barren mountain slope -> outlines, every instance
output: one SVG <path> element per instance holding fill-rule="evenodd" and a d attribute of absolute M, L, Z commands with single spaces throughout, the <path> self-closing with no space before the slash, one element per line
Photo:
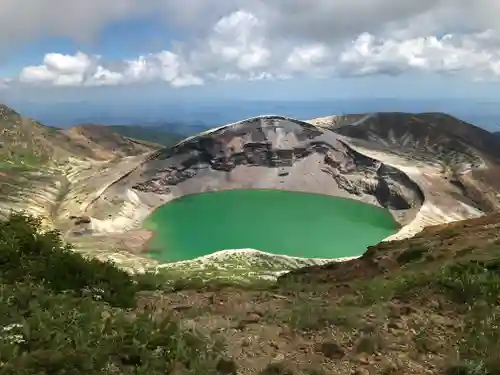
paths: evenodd
<path fill-rule="evenodd" d="M 5 143 L 11 149 L 24 142 L 30 145 L 33 155 L 39 155 L 40 163 L 9 164 L 24 170 L 2 169 L 2 189 L 7 192 L 0 199 L 0 211 L 6 213 L 10 209 L 24 209 L 45 216 L 49 224 L 58 228 L 73 242 L 79 251 L 115 261 L 137 269 L 156 265 L 155 261 L 138 254 L 150 235 L 141 229 L 142 222 L 155 208 L 180 196 L 218 190 L 246 188 L 281 189 L 347 197 L 387 208 L 402 226 L 401 230 L 386 240 L 410 237 L 427 226 L 479 216 L 498 208 L 497 185 L 498 151 L 487 132 L 443 114 L 376 114 L 344 116 L 333 126 L 326 127 L 279 116 L 261 116 L 207 131 L 181 141 L 173 147 L 155 150 L 155 146 L 121 137 L 102 127 L 88 124 L 63 132 L 34 123 L 30 132 L 19 115 L 13 112 L 14 119 L 9 126 L 23 131 L 11 134 Z M 295 268 L 305 262 L 282 258 L 287 267 L 276 270 Z M 259 254 L 259 262 L 269 265 L 274 256 Z"/>
<path fill-rule="evenodd" d="M 94 142 L 83 142 L 78 131 L 62 131 L 56 128 L 45 126 L 29 118 L 23 116 L 4 105 L 0 105 L 0 216 L 5 216 L 12 210 L 25 210 L 30 213 L 41 215 L 47 225 L 59 227 L 59 212 L 62 205 L 67 204 L 77 207 L 89 196 L 98 192 L 102 186 L 118 178 L 114 174 L 118 173 L 120 177 L 136 164 L 133 159 L 138 157 L 141 161 L 142 155 L 157 149 L 159 146 L 136 143 L 123 137 L 112 134 L 101 127 L 87 129 L 86 135 L 93 138 Z M 123 159 L 116 159 L 117 154 L 123 156 Z M 92 136 L 93 131 L 98 136 Z M 73 197 L 67 202 L 69 196 Z"/>
<path fill-rule="evenodd" d="M 91 124 L 84 124 L 69 128 L 62 132 L 70 138 L 74 143 L 92 150 L 94 158 L 104 160 L 128 156 L 138 155 L 163 147 L 160 145 L 149 142 L 141 141 L 122 136 L 112 130 L 106 126 Z"/>
<path fill-rule="evenodd" d="M 240 374 L 299 374 L 419 375 L 424 374 L 449 375 L 496 374 L 500 364 L 498 353 L 500 313 L 498 294 L 500 283 L 498 272 L 500 264 L 500 215 L 495 215 L 428 228 L 411 239 L 380 244 L 370 248 L 359 260 L 304 268 L 279 277 L 277 285 L 255 285 L 251 288 L 231 287 L 215 282 L 202 286 L 194 280 L 176 284 L 174 291 L 160 294 L 144 292 L 140 300 L 141 308 L 153 307 L 158 314 L 170 314 L 187 326 L 204 332 L 215 340 L 223 340 L 227 343 L 225 354 Z"/>
<path fill-rule="evenodd" d="M 490 210 L 496 210 L 497 200 L 492 194 L 496 190 L 494 169 L 497 165 L 494 148 L 484 136 L 490 133 L 461 122 L 463 129 L 454 134 L 447 122 L 440 131 L 440 121 L 460 122 L 453 118 L 440 114 L 407 115 L 393 114 L 343 116 L 343 126 L 331 129 L 279 116 L 261 116 L 207 131 L 180 142 L 173 147 L 155 152 L 137 168 L 112 185 L 86 207 L 85 211 L 72 215 L 83 217 L 73 231 L 78 242 L 93 238 L 92 246 L 102 246 L 94 241 L 106 242 L 120 232 L 120 249 L 127 249 L 123 244 L 129 241 L 138 246 L 137 232 L 123 233 L 132 229 L 139 229 L 142 222 L 156 207 L 180 196 L 218 190 L 241 188 L 282 189 L 348 197 L 387 208 L 402 226 L 401 230 L 386 240 L 413 236 L 427 226 L 479 216 Z M 465 143 L 468 126 L 476 140 Z M 475 195 L 467 186 L 477 186 Z M 352 134 L 353 130 L 359 128 L 358 133 Z M 363 133 L 364 125 L 369 129 Z M 403 141 L 411 136 L 411 141 Z"/>
<path fill-rule="evenodd" d="M 82 146 L 73 144 L 69 137 L 59 131 L 58 129 L 44 126 L 36 121 L 23 116 L 11 109 L 3 105 L 0 105 L 0 159 L 2 164 L 28 164 L 33 166 L 56 161 L 70 156 L 74 156 L 84 158 L 92 156 L 91 150 Z"/>
<path fill-rule="evenodd" d="M 497 194 L 500 189 L 499 167 L 500 155 L 500 138 L 485 130 L 448 115 L 440 113 L 423 113 L 419 114 L 397 113 L 378 113 L 363 115 L 351 115 L 333 118 L 326 121 L 322 118 L 309 121 L 319 124 L 351 138 L 353 143 L 361 147 L 376 148 L 380 147 L 385 152 L 390 151 L 432 164 L 440 165 L 446 178 L 456 185 L 461 194 L 474 201 L 476 206 L 486 212 L 496 211 L 500 206 L 500 200 Z"/>
<path fill-rule="evenodd" d="M 158 152 L 139 168 L 106 191 L 88 212 L 97 219 L 104 220 L 105 216 L 99 205 L 117 195 L 132 195 L 140 212 L 146 213 L 158 205 L 186 194 L 194 194 L 208 191 L 241 188 L 282 189 L 348 197 L 388 208 L 402 224 L 411 220 L 424 200 L 420 189 L 404 173 L 377 160 L 366 156 L 352 149 L 344 138 L 333 132 L 321 130 L 304 122 L 277 116 L 268 116 L 248 120 L 189 138 L 170 148 Z M 137 226 L 144 217 L 138 214 L 131 212 L 129 227 Z M 97 231 L 101 229 L 98 220 L 92 228 Z M 113 224 L 108 221 L 109 225 L 102 225 L 102 231 Z M 121 219 L 127 208 L 116 217 Z"/>

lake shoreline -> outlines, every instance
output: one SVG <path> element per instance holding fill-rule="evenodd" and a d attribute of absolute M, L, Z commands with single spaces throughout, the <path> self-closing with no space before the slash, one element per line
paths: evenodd
<path fill-rule="evenodd" d="M 216 253 L 253 250 L 274 256 L 308 260 L 331 261 L 355 258 L 361 256 L 368 246 L 381 242 L 385 238 L 396 233 L 400 227 L 389 211 L 381 207 L 352 199 L 321 194 L 274 189 L 229 189 L 227 190 L 191 194 L 176 198 L 156 209 L 143 223 L 144 229 L 153 234 L 144 245 L 143 250 L 151 258 L 160 263 L 169 264 L 191 261 L 209 256 Z M 168 259 L 169 250 L 163 244 L 154 242 L 160 240 L 163 234 L 174 247 L 172 258 Z M 182 206 L 178 204 L 181 198 L 192 198 L 201 196 L 205 199 Z M 161 208 L 168 208 L 170 217 L 162 218 L 157 211 Z M 166 221 L 171 233 L 167 233 L 157 228 Z M 294 227 L 304 230 L 304 235 L 293 238 L 298 232 Z M 214 198 L 214 194 L 207 193 L 231 194 L 222 198 Z M 315 249 L 317 255 L 311 257 L 308 249 Z M 257 192 L 270 192 L 261 197 Z M 376 238 L 369 244 L 370 234 Z M 312 201 L 305 196 L 317 197 Z M 199 229 L 193 235 L 193 227 Z M 359 231 L 365 234 L 360 238 Z M 276 235 L 272 232 L 276 229 Z"/>

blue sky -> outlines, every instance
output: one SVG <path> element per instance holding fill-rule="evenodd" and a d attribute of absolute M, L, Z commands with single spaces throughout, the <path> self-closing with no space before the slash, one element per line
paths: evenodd
<path fill-rule="evenodd" d="M 500 100 L 500 27 L 494 15 L 500 13 L 500 2 L 492 0 L 477 0 L 473 9 L 465 0 L 423 0 L 419 2 L 402 2 L 398 0 L 276 0 L 271 2 L 262 0 L 188 0 L 184 1 L 168 0 L 65 1 L 51 0 L 0 0 L 0 75 L 1 79 L 0 100 L 18 102 L 120 102 L 222 101 L 231 99 L 294 100 L 350 99 L 390 97 L 411 99 L 426 98 L 462 98 Z"/>
<path fill-rule="evenodd" d="M 14 47 L 8 48 L 8 55 L 1 66 L 1 75 L 14 76 L 26 66 L 39 64 L 47 52 L 56 52 L 66 55 L 73 55 L 79 50 L 92 55 L 102 55 L 111 60 L 133 59 L 140 55 L 172 48 L 172 42 L 182 39 L 182 35 L 176 34 L 176 29 L 169 29 L 168 25 L 163 24 L 153 17 L 139 20 L 126 20 L 114 22 L 104 26 L 95 38 L 89 41 L 78 42 L 67 36 L 49 36 L 34 38 Z"/>

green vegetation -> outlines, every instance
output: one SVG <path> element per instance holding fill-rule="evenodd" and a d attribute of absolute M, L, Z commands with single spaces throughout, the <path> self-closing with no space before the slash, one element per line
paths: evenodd
<path fill-rule="evenodd" d="M 62 243 L 59 233 L 55 231 L 42 231 L 39 220 L 25 215 L 13 214 L 9 219 L 0 223 L 0 375 L 41 374 L 128 374 L 141 375 L 168 374 L 179 368 L 189 374 L 215 374 L 220 360 L 220 347 L 194 331 L 182 329 L 176 319 L 168 313 L 134 307 L 141 284 L 112 264 L 84 258 L 71 251 L 70 247 Z"/>
<path fill-rule="evenodd" d="M 248 347 L 254 345 L 250 337 L 268 332 L 268 336 L 259 336 L 258 348 L 271 341 L 278 347 L 295 340 L 304 346 L 308 337 L 314 338 L 310 347 L 317 355 L 332 359 L 336 369 L 350 374 L 352 368 L 379 366 L 379 373 L 398 374 L 393 368 L 418 370 L 418 363 L 439 357 L 439 375 L 499 375 L 500 355 L 497 349 L 500 338 L 500 266 L 498 241 L 490 243 L 487 251 L 471 248 L 460 256 L 455 253 L 446 258 L 428 260 L 428 254 L 441 252 L 416 244 L 393 254 L 398 268 L 393 272 L 364 279 L 356 272 L 342 282 L 328 278 L 307 283 L 301 280 L 301 272 L 281 278 L 278 283 L 262 280 L 258 283 L 242 286 L 222 280 L 184 279 L 173 270 L 164 274 L 132 276 L 108 263 L 82 257 L 61 241 L 58 231 L 42 231 L 39 219 L 20 214 L 13 214 L 0 225 L 0 375 L 29 374 L 132 374 L 136 375 L 163 374 L 237 374 L 237 363 L 227 359 L 221 336 L 234 341 L 227 343 L 234 347 L 241 344 L 231 335 L 239 335 Z M 282 358 L 270 348 L 275 358 L 270 364 L 262 363 L 261 374 L 297 374 L 291 357 L 305 355 L 296 347 L 284 347 L 294 351 Z M 301 367 L 300 374 L 326 374 L 321 364 L 315 362 L 311 368 Z M 339 264 L 331 269 L 343 272 L 350 267 Z M 277 326 L 288 338 L 282 341 L 276 333 Z M 211 326 L 203 334 L 192 327 Z M 249 352 L 247 359 L 254 356 L 255 345 Z"/>
<path fill-rule="evenodd" d="M 173 146 L 176 143 L 186 137 L 182 135 L 178 134 L 160 130 L 154 127 L 140 126 L 113 125 L 109 125 L 108 128 L 117 133 L 123 136 L 139 140 L 156 143 L 167 147 Z"/>
<path fill-rule="evenodd" d="M 16 112 L 0 104 L 0 160 L 8 160 L 11 164 L 16 165 L 37 166 L 48 161 L 51 155 L 50 147 L 41 137 L 43 130 L 40 124 L 28 119 L 24 118 Z M 5 169 L 8 163 L 1 163 Z"/>
<path fill-rule="evenodd" d="M 290 324 L 295 330 L 308 332 L 321 330 L 330 326 L 340 327 L 345 331 L 355 335 L 365 329 L 367 316 L 371 316 L 373 322 L 369 332 L 360 335 L 354 349 L 366 353 L 383 352 L 384 338 L 378 327 L 383 327 L 385 320 L 410 335 L 411 329 L 405 325 L 409 320 L 402 315 L 411 314 L 421 320 L 414 328 L 413 343 L 416 352 L 441 352 L 437 343 L 448 349 L 448 363 L 445 375 L 500 375 L 500 353 L 497 346 L 500 340 L 500 260 L 495 258 L 482 261 L 466 259 L 425 271 L 421 269 L 404 269 L 391 277 L 381 277 L 359 282 L 353 281 L 348 291 L 341 294 L 335 304 L 323 297 L 326 290 L 316 292 L 316 297 L 301 282 L 291 279 L 280 288 L 281 293 L 290 295 L 291 304 L 289 309 L 283 309 L 269 318 Z M 403 253 L 404 263 L 412 259 L 419 259 L 424 251 L 419 247 Z M 405 306 L 406 313 L 401 313 L 399 309 L 396 314 L 389 312 L 393 306 Z M 444 338 L 436 331 L 443 328 L 446 333 Z"/>

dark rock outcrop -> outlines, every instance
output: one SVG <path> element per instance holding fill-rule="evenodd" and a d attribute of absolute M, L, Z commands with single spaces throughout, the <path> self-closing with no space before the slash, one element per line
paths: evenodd
<path fill-rule="evenodd" d="M 419 187 L 403 172 L 354 150 L 342 136 L 332 131 L 320 129 L 308 123 L 278 116 L 265 116 L 237 123 L 189 138 L 173 147 L 159 151 L 146 162 L 132 177 L 132 188 L 139 193 L 170 194 L 177 196 L 215 190 L 246 188 L 277 188 L 354 198 L 395 210 L 407 210 L 420 207 L 424 199 Z"/>

